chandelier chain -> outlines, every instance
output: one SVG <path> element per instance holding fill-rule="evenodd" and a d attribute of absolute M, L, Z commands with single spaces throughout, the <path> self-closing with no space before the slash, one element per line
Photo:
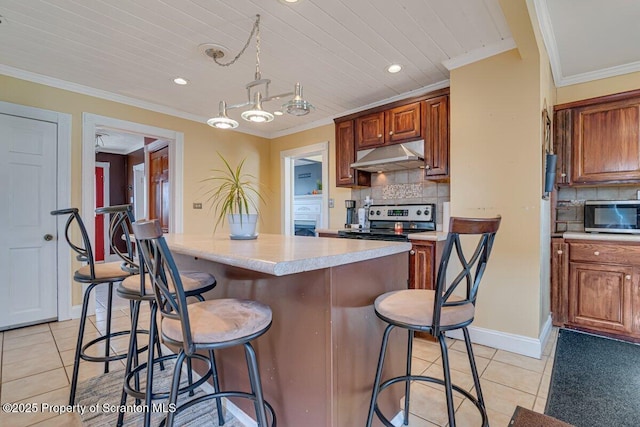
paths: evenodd
<path fill-rule="evenodd" d="M 260 18 L 260 14 L 256 15 L 256 20 L 254 24 L 249 37 L 243 48 L 241 50 L 232 60 L 226 63 L 219 62 L 215 55 L 212 57 L 215 63 L 220 66 L 226 67 L 234 64 L 244 53 L 248 47 L 254 35 L 257 34 L 256 39 L 257 47 L 257 62 L 256 66 L 257 68 L 257 72 L 259 72 L 259 61 L 260 41 L 259 26 Z"/>

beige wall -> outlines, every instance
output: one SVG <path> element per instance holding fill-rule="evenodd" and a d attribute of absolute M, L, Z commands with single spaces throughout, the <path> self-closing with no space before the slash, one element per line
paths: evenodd
<path fill-rule="evenodd" d="M 329 228 L 342 228 L 346 217 L 346 211 L 344 201 L 351 198 L 351 189 L 336 187 L 335 138 L 334 124 L 330 124 L 294 134 L 285 136 L 271 140 L 270 149 L 270 171 L 271 169 L 270 186 L 273 193 L 270 197 L 271 200 L 269 204 L 270 210 L 276 214 L 273 224 L 277 223 L 277 227 L 268 232 L 280 233 L 280 218 L 282 210 L 281 189 L 280 152 L 311 145 L 322 142 L 329 141 L 329 197 L 334 199 L 335 208 L 329 209 Z"/>
<path fill-rule="evenodd" d="M 458 216 L 492 216 L 500 213 L 503 218 L 479 297 L 476 319 L 474 326 L 537 338 L 540 332 L 541 296 L 541 235 L 542 211 L 541 91 L 539 55 L 524 0 L 500 2 L 519 48 L 455 70 L 451 71 L 451 213 Z"/>
<path fill-rule="evenodd" d="M 557 88 L 557 104 L 559 104 L 611 94 L 632 90 L 640 89 L 640 72 L 630 74 L 592 81 L 590 82 L 561 87 Z"/>
<path fill-rule="evenodd" d="M 247 161 L 247 170 L 254 174 L 263 182 L 268 182 L 271 175 L 269 168 L 269 140 L 236 132 L 220 131 L 200 123 L 150 111 L 118 103 L 0 75 L 0 100 L 7 102 L 72 114 L 72 146 L 71 173 L 72 177 L 71 200 L 72 205 L 81 208 L 81 187 L 82 113 L 86 112 L 177 131 L 184 133 L 184 215 L 184 232 L 213 232 L 214 214 L 206 207 L 201 210 L 192 210 L 192 202 L 203 201 L 206 188 L 201 181 L 210 175 L 209 170 L 222 167 L 222 163 L 216 155 L 217 150 L 233 164 L 246 157 Z M 278 218 L 278 214 L 264 209 L 266 216 L 265 223 L 272 222 L 271 218 Z M 74 286 L 73 295 L 74 304 L 80 304 L 80 289 Z"/>

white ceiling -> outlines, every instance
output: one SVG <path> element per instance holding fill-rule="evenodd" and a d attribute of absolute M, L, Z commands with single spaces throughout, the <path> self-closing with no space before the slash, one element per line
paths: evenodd
<path fill-rule="evenodd" d="M 640 50 L 637 45 L 640 40 L 640 1 L 634 0 L 535 0 L 535 5 L 546 48 L 549 53 L 555 84 L 559 87 L 633 72 L 640 71 Z"/>
<path fill-rule="evenodd" d="M 144 136 L 142 135 L 124 132 L 108 128 L 96 128 L 96 152 L 126 155 L 132 152 L 140 149 L 144 147 Z"/>
<path fill-rule="evenodd" d="M 267 124 L 249 124 L 239 118 L 240 110 L 229 110 L 229 115 L 241 122 L 239 131 L 270 137 L 274 137 L 331 122 L 334 117 L 448 85 L 449 70 L 516 47 L 497 0 L 304 0 L 290 5 L 276 0 L 0 0 L 0 73 L 30 80 L 203 122 L 217 114 L 219 100 L 232 104 L 246 101 L 245 85 L 255 77 L 255 39 L 237 63 L 229 67 L 220 67 L 198 50 L 202 43 L 222 43 L 233 57 L 247 41 L 256 13 L 261 15 L 261 77 L 272 79 L 271 94 L 291 91 L 296 80 L 303 84 L 305 97 L 317 110 L 304 117 L 282 116 Z M 602 28 L 591 21 L 603 15 L 574 3 L 598 4 L 610 13 L 609 4 L 626 5 L 623 10 L 635 10 L 640 2 L 619 0 L 536 0 L 536 7 L 546 10 L 563 73 L 577 73 L 602 67 L 598 62 L 601 57 L 610 65 L 620 60 L 636 60 L 637 50 L 627 48 L 624 53 L 592 51 L 576 52 L 571 46 L 579 29 L 599 41 L 594 33 L 604 29 L 616 33 L 617 26 Z M 637 26 L 627 25 L 627 19 L 637 22 L 638 14 L 624 17 L 624 36 L 630 39 Z M 384 69 L 396 61 L 405 67 L 399 74 L 389 75 Z M 171 81 L 179 75 L 191 81 L 188 86 L 177 86 Z M 265 103 L 265 108 L 272 111 L 280 107 L 279 101 Z"/>

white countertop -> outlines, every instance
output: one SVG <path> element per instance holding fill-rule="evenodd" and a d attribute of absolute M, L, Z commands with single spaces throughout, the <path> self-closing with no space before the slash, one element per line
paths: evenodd
<path fill-rule="evenodd" d="M 226 235 L 188 234 L 173 234 L 165 234 L 168 246 L 173 252 L 278 276 L 332 267 L 405 252 L 411 250 L 411 244 L 407 242 L 396 242 L 327 238 L 318 238 L 302 236 L 288 236 L 272 234 L 260 234 L 256 240 L 232 240 Z"/>
<path fill-rule="evenodd" d="M 608 233 L 598 233 L 576 232 L 566 232 L 562 234 L 564 239 L 579 240 L 613 241 L 622 242 L 640 242 L 640 234 L 630 234 Z"/>

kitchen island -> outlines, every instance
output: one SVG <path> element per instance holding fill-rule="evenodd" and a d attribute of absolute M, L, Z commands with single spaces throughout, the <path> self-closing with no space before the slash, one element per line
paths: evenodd
<path fill-rule="evenodd" d="M 255 341 L 265 397 L 274 406 L 280 426 L 349 427 L 365 424 L 381 339 L 385 324 L 374 314 L 373 301 L 381 293 L 407 288 L 409 243 L 275 235 L 261 235 L 255 240 L 230 240 L 228 236 L 198 234 L 167 234 L 166 239 L 180 269 L 206 271 L 217 278 L 217 287 L 205 295 L 207 299 L 228 297 L 254 299 L 269 305 L 273 312 L 273 324 L 269 331 Z M 216 355 L 224 388 L 249 389 L 243 350 L 239 348 L 221 349 Z M 389 345 L 394 350 L 387 355 L 384 377 L 403 374 L 405 366 L 406 334 L 393 331 Z M 382 410 L 389 415 L 399 412 L 404 385 L 396 384 L 378 401 Z M 254 415 L 252 404 L 237 400 L 233 402 L 250 416 Z"/>

